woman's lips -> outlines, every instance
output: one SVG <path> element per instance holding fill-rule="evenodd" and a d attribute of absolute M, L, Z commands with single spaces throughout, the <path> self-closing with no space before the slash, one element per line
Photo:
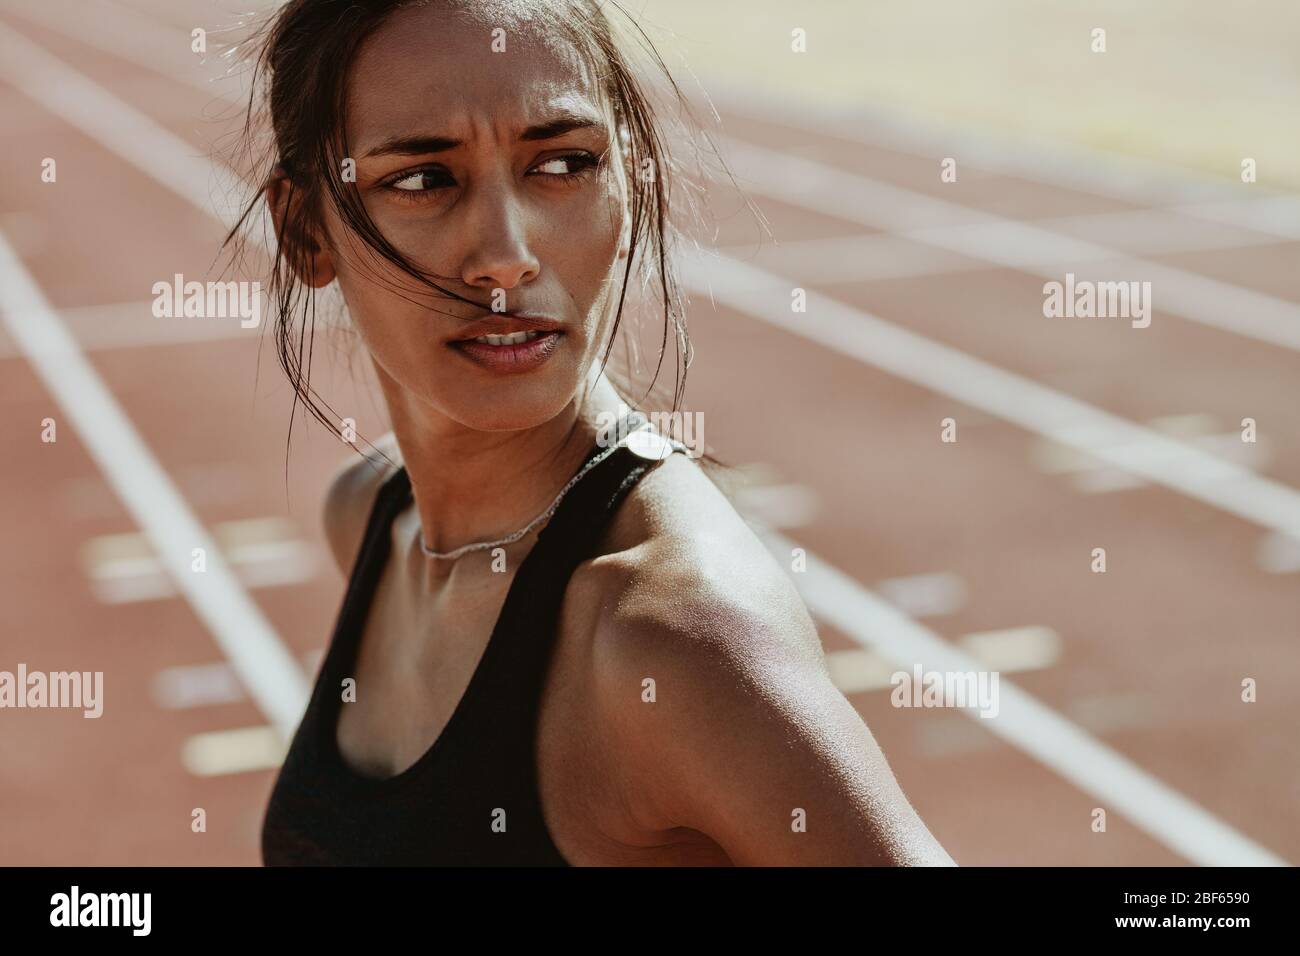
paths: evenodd
<path fill-rule="evenodd" d="M 507 373 L 518 373 L 533 370 L 546 362 L 555 351 L 564 333 L 556 331 L 547 331 L 528 341 L 510 345 L 495 345 L 469 340 L 462 340 L 449 343 L 452 348 L 482 367 L 494 372 Z"/>

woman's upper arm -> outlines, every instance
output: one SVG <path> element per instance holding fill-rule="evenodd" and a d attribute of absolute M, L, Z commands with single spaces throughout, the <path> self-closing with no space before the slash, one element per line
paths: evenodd
<path fill-rule="evenodd" d="M 603 694 L 617 770 L 627 803 L 649 829 L 687 827 L 708 835 L 740 865 L 955 865 L 908 803 L 870 730 L 828 676 L 820 653 L 810 652 L 809 629 L 815 645 L 816 631 L 802 604 L 753 609 L 711 594 L 678 590 L 677 599 L 648 612 L 644 607 L 611 617 L 605 641 L 610 650 Z"/>

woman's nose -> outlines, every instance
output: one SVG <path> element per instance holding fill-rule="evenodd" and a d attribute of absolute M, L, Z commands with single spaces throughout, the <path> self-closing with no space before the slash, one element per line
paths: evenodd
<path fill-rule="evenodd" d="M 467 226 L 470 231 L 467 241 L 468 251 L 462 267 L 463 282 L 475 287 L 511 289 L 532 280 L 539 273 L 540 264 L 529 243 L 526 211 L 512 189 L 495 183 L 491 189 L 483 191 L 473 199 L 476 209 Z"/>

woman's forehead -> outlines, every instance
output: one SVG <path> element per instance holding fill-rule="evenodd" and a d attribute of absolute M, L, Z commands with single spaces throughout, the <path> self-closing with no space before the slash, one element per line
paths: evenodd
<path fill-rule="evenodd" d="M 569 40 L 552 35 L 541 23 L 513 18 L 497 22 L 490 13 L 425 6 L 398 10 L 369 37 L 358 52 L 348 76 L 348 138 L 358 151 L 417 125 L 437 127 L 440 134 L 467 140 L 480 135 L 484 121 L 501 130 L 520 129 L 549 120 L 557 110 L 593 114 L 609 122 L 600 93 L 593 85 L 591 71 Z"/>

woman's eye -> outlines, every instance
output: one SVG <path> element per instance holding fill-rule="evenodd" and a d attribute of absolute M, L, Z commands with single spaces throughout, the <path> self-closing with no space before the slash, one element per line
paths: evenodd
<path fill-rule="evenodd" d="M 546 175 L 561 178 L 572 178 L 580 175 L 587 169 L 598 164 L 595 158 L 585 154 L 574 154 L 556 157 L 547 160 L 535 167 L 538 171 L 545 170 Z"/>
<path fill-rule="evenodd" d="M 401 174 L 385 183 L 385 187 L 397 193 L 401 199 L 418 200 L 434 194 L 439 190 L 455 185 L 455 181 L 445 169 L 417 169 Z M 574 184 L 585 177 L 589 169 L 597 166 L 599 162 L 595 157 L 585 153 L 553 157 L 533 167 L 533 171 L 548 179 Z"/>
<path fill-rule="evenodd" d="M 432 181 L 437 174 L 435 170 L 420 170 L 405 175 L 389 183 L 390 188 L 405 192 L 425 192 L 439 187 Z"/>

